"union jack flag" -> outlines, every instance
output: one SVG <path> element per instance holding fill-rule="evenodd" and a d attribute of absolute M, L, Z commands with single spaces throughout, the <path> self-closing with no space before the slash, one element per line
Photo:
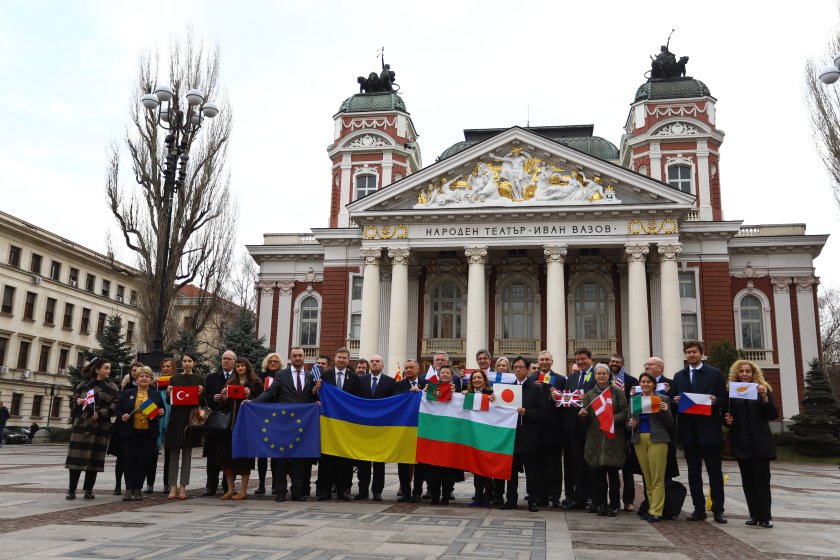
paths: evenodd
<path fill-rule="evenodd" d="M 551 393 L 555 408 L 556 407 L 581 407 L 584 394 L 583 390 L 568 391 L 566 390 L 562 391 L 552 388 Z"/>

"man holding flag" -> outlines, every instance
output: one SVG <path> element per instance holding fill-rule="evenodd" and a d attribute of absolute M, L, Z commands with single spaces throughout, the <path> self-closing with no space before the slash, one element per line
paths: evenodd
<path fill-rule="evenodd" d="M 383 373 L 384 361 L 380 355 L 373 355 L 370 360 L 370 373 L 359 378 L 358 391 L 357 396 L 368 399 L 379 399 L 393 396 L 396 392 L 396 383 L 393 378 Z M 385 478 L 385 466 L 383 462 L 357 461 L 357 474 L 359 486 L 359 493 L 354 496 L 354 500 L 365 500 L 369 498 L 369 492 L 372 492 L 374 501 L 382 501 L 381 494 L 384 488 Z M 371 470 L 372 472 L 372 489 L 371 486 Z"/>
<path fill-rule="evenodd" d="M 529 375 L 529 379 L 537 384 L 544 393 L 546 401 L 546 408 L 542 422 L 540 449 L 537 455 L 538 471 L 541 477 L 538 487 L 541 493 L 537 496 L 539 506 L 548 506 L 550 500 L 553 507 L 559 508 L 562 489 L 563 465 L 562 467 L 564 436 L 563 424 L 564 418 L 562 408 L 556 407 L 552 395 L 552 388 L 556 391 L 563 391 L 566 387 L 566 377 L 552 370 L 553 358 L 550 352 L 544 350 L 539 353 L 537 361 L 538 368 L 537 373 Z"/>
<path fill-rule="evenodd" d="M 317 501 L 330 500 L 332 488 L 335 487 L 337 491 L 336 499 L 340 501 L 350 500 L 349 494 L 352 484 L 352 477 L 353 463 L 351 459 L 322 453 L 319 463 L 318 484 L 316 488 Z M 358 389 L 358 375 L 348 367 L 350 355 L 349 350 L 345 348 L 341 348 L 335 352 L 334 367 L 323 372 L 318 388 L 324 384 L 330 384 L 347 393 L 356 394 Z"/>
<path fill-rule="evenodd" d="M 727 399 L 726 385 L 720 370 L 702 362 L 702 344 L 697 341 L 686 341 L 683 349 L 689 366 L 675 373 L 668 395 L 680 410 L 677 416 L 677 441 L 683 445 L 688 472 L 689 484 L 694 510 L 687 520 L 696 521 L 706 519 L 705 505 L 706 499 L 703 491 L 702 464 L 705 463 L 710 485 L 714 520 L 718 523 L 728 523 L 724 513 L 724 494 L 721 461 L 722 426 L 721 410 L 726 409 Z M 704 410 L 699 414 L 685 407 L 681 400 L 700 397 L 711 404 L 696 407 Z"/>
<path fill-rule="evenodd" d="M 586 427 L 577 413 L 581 410 L 576 407 L 563 408 L 563 423 L 562 428 L 565 433 L 564 447 L 563 451 L 565 474 L 565 489 L 566 499 L 562 502 L 563 509 L 583 509 L 586 505 L 586 501 L 590 497 L 587 473 L 588 469 L 584 460 L 584 450 L 586 438 Z M 566 383 L 566 389 L 570 391 L 582 390 L 585 394 L 594 387 L 593 363 L 591 351 L 586 347 L 575 349 L 575 365 L 578 371 L 573 371 L 569 376 Z"/>

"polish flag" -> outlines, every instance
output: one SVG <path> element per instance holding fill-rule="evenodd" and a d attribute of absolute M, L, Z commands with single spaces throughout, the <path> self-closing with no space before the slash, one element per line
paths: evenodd
<path fill-rule="evenodd" d="M 605 434 L 608 439 L 615 439 L 615 433 L 613 403 L 611 396 L 611 388 L 607 388 L 593 403 L 593 410 L 599 423 L 601 429 Z"/>

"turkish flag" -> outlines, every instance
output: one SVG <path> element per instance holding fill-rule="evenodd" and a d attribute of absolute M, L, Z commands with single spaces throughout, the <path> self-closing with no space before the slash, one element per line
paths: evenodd
<path fill-rule="evenodd" d="M 199 386 L 173 386 L 171 393 L 173 406 L 186 405 L 199 405 Z"/>
<path fill-rule="evenodd" d="M 613 402 L 611 396 L 611 388 L 608 388 L 596 399 L 592 402 L 592 407 L 599 423 L 600 428 L 608 439 L 615 439 L 615 434 L 614 419 Z"/>
<path fill-rule="evenodd" d="M 237 399 L 245 399 L 246 397 L 245 390 L 244 386 L 238 385 L 233 385 L 227 385 L 228 398 Z"/>

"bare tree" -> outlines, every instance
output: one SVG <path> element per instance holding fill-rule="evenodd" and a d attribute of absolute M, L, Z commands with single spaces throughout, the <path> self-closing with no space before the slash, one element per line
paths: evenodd
<path fill-rule="evenodd" d="M 812 58 L 806 64 L 805 76 L 806 88 L 806 99 L 812 123 L 812 132 L 821 158 L 829 173 L 832 180 L 832 189 L 835 200 L 840 206 L 840 89 L 836 86 L 827 86 L 820 81 L 819 74 L 826 65 Z M 835 35 L 827 46 L 827 53 L 837 53 L 840 49 L 840 36 Z"/>
<path fill-rule="evenodd" d="M 230 293 L 229 298 L 232 302 L 252 313 L 256 312 L 256 284 L 258 280 L 258 269 L 254 260 L 247 252 L 243 252 L 240 258 L 237 262 L 230 276 L 228 289 Z"/>
<path fill-rule="evenodd" d="M 158 53 L 141 58 L 130 107 L 131 124 L 126 131 L 123 148 L 113 143 L 107 168 L 106 193 L 110 208 L 119 225 L 126 246 L 135 253 L 138 267 L 145 281 L 139 304 L 143 317 L 142 340 L 149 345 L 154 335 L 161 283 L 163 284 L 164 348 L 168 348 L 177 331 L 172 319 L 172 301 L 178 291 L 191 283 L 200 289 L 193 316 L 194 332 L 200 333 L 215 312 L 221 300 L 223 288 L 229 274 L 234 243 L 237 211 L 229 192 L 230 178 L 226 162 L 232 119 L 230 107 L 219 91 L 219 47 L 207 48 L 188 31 L 184 42 L 173 40 L 165 63 L 161 65 Z M 187 90 L 197 87 L 220 106 L 220 115 L 214 119 L 206 119 L 200 131 L 192 137 L 185 179 L 175 195 L 172 210 L 172 225 L 168 241 L 169 266 L 166 277 L 162 277 L 162 255 L 167 244 L 166 236 L 169 201 L 165 195 L 163 174 L 166 164 L 166 132 L 158 125 L 156 113 L 146 111 L 139 102 L 142 95 L 153 92 L 159 77 L 161 83 L 169 83 L 174 92 L 172 111 L 177 112 Z M 123 186 L 120 163 L 123 150 L 128 152 L 135 185 Z"/>
<path fill-rule="evenodd" d="M 821 340 L 824 369 L 834 389 L 836 395 L 840 398 L 840 290 L 833 288 L 826 289 L 822 288 L 818 296 Z"/>

